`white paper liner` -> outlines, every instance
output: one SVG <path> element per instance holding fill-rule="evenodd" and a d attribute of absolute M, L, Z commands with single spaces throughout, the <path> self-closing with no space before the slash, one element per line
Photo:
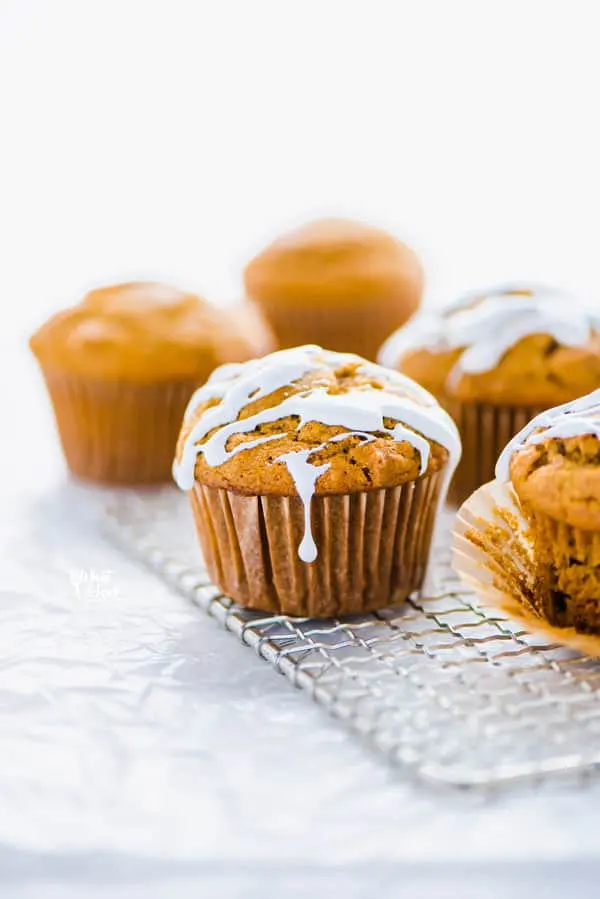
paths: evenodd
<path fill-rule="evenodd" d="M 535 582 L 533 562 L 533 548 L 529 539 L 527 524 L 521 513 L 516 495 L 510 485 L 493 481 L 478 489 L 459 509 L 452 534 L 452 555 L 453 567 L 465 585 L 476 593 L 482 604 L 499 610 L 508 617 L 519 622 L 530 632 L 542 634 L 553 642 L 562 644 L 589 656 L 600 657 L 600 636 L 579 633 L 573 628 L 561 628 L 550 625 L 535 606 Z"/>

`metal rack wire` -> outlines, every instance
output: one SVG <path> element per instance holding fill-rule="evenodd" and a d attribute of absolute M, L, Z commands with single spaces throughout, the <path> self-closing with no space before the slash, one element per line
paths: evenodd
<path fill-rule="evenodd" d="M 401 609 L 389 609 L 359 617 L 323 621 L 263 615 L 236 607 L 210 583 L 199 553 L 185 497 L 174 490 L 120 493 L 103 511 L 102 522 L 106 532 L 127 554 L 137 557 L 214 618 L 357 733 L 362 734 L 393 763 L 408 766 L 420 779 L 460 787 L 490 787 L 556 775 L 587 773 L 600 766 L 600 663 L 526 633 L 519 625 L 477 605 L 476 597 L 461 585 L 451 570 L 447 523 L 441 526 L 433 556 L 432 584 L 426 596 L 413 598 Z"/>

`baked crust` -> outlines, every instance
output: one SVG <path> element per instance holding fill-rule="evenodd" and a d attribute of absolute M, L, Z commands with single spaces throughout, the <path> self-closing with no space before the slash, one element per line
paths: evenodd
<path fill-rule="evenodd" d="M 586 531 L 600 531 L 600 442 L 595 435 L 586 434 L 562 439 L 551 438 L 540 443 L 528 444 L 514 453 L 510 463 L 510 475 L 513 486 L 522 503 L 557 520 Z"/>
<path fill-rule="evenodd" d="M 195 466 L 195 480 L 205 485 L 261 495 L 295 496 L 296 492 L 294 481 L 286 465 L 278 459 L 288 453 L 318 447 L 335 436 L 348 433 L 346 428 L 310 421 L 298 429 L 298 422 L 291 417 L 284 417 L 261 425 L 250 433 L 232 435 L 225 446 L 228 451 L 242 443 L 277 434 L 282 436 L 239 453 L 217 467 L 207 464 L 202 453 L 198 454 Z M 420 475 L 420 452 L 408 441 L 397 442 L 389 433 L 373 433 L 373 439 L 367 442 L 354 435 L 328 444 L 310 456 L 310 462 L 316 466 L 328 462 L 330 467 L 320 475 L 315 486 L 315 495 L 341 494 L 394 487 L 417 479 Z M 275 408 L 287 397 L 305 392 L 309 388 L 322 387 L 329 393 L 382 390 L 401 396 L 409 395 L 398 383 L 387 379 L 383 370 L 380 377 L 359 371 L 363 361 L 356 357 L 356 361 L 334 368 L 326 364 L 285 387 L 246 405 L 241 411 L 237 420 L 248 418 L 268 408 Z M 213 399 L 201 404 L 184 423 L 178 444 L 177 456 L 180 460 L 187 437 L 206 410 L 220 402 Z M 448 461 L 448 450 L 429 440 L 430 450 L 427 473 L 439 471 Z M 199 444 L 208 441 L 217 429 L 213 429 Z M 391 419 L 385 421 L 386 427 L 393 427 L 396 422 Z"/>
<path fill-rule="evenodd" d="M 30 347 L 44 369 L 102 380 L 122 380 L 149 383 L 171 380 L 205 380 L 214 368 L 224 363 L 243 360 L 263 355 L 273 349 L 273 336 L 258 310 L 251 304 L 245 304 L 234 311 L 216 308 L 198 296 L 158 283 L 133 282 L 99 289 L 88 293 L 79 304 L 52 317 L 30 338 Z"/>

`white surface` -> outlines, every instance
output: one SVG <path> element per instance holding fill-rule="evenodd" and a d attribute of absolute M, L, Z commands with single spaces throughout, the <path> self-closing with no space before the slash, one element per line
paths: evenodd
<path fill-rule="evenodd" d="M 496 281 L 531 279 L 599 295 L 600 277 L 597 262 L 600 136 L 595 114 L 600 67 L 596 41 L 596 4 L 590 0 L 570 4 L 545 0 L 419 0 L 285 0 L 87 0 L 0 0 L 0 205 L 1 285 L 14 306 L 10 316 L 28 328 L 59 305 L 76 300 L 86 286 L 127 276 L 157 275 L 199 288 L 214 298 L 231 299 L 240 289 L 239 269 L 249 254 L 283 227 L 320 213 L 351 214 L 392 228 L 415 244 L 426 265 L 430 294 L 447 296 Z"/>
<path fill-rule="evenodd" d="M 129 896 L 134 884 L 157 887 L 157 895 L 186 897 L 186 880 L 199 878 L 219 895 L 257 895 L 274 876 L 288 892 L 304 882 L 351 890 L 368 889 L 375 869 L 382 892 L 407 878 L 413 887 L 460 884 L 474 865 L 468 888 L 479 889 L 488 877 L 497 891 L 527 877 L 528 890 L 600 869 L 597 835 L 600 824 L 600 786 L 519 794 L 484 800 L 413 786 L 384 764 L 233 637 L 80 525 L 73 512 L 49 428 L 42 428 L 44 395 L 24 353 L 10 359 L 30 415 L 22 430 L 5 438 L 3 464 L 15 473 L 0 512 L 0 532 L 3 572 L 0 604 L 0 873 L 16 892 L 36 879 L 76 885 L 107 884 Z M 36 480 L 26 462 L 27 435 L 38 432 L 35 445 L 44 447 Z M 13 391 L 5 383 L 2 400 Z"/>
<path fill-rule="evenodd" d="M 4 319 L 1 331 L 2 452 L 0 654 L 0 875 L 3 897 L 198 896 L 198 878 L 209 896 L 298 895 L 330 891 L 349 896 L 395 897 L 403 884 L 411 897 L 442 895 L 542 895 L 593 894 L 599 871 L 597 788 L 479 802 L 438 796 L 404 783 L 229 635 L 66 520 L 61 501 L 62 469 L 43 392 L 31 362 L 14 348 L 47 313 L 77 298 L 86 286 L 128 276 L 162 276 L 226 301 L 240 293 L 240 264 L 263 240 L 282 227 L 319 213 L 353 214 L 393 228 L 413 242 L 427 264 L 430 297 L 507 279 L 533 278 L 598 296 L 597 235 L 600 141 L 595 114 L 600 69 L 594 3 L 510 2 L 288 2 L 83 2 L 0 1 L 0 284 Z M 76 596 L 72 572 L 113 570 L 103 595 Z M 119 748 L 127 740 L 139 750 L 125 760 Z"/>

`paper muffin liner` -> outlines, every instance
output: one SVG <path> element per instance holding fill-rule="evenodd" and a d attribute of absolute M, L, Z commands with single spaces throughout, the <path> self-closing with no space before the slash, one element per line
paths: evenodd
<path fill-rule="evenodd" d="M 311 508 L 312 531 L 318 550 L 317 560 L 307 564 L 299 558 L 298 548 L 304 534 L 304 512 L 301 500 L 297 497 L 249 495 L 196 483 L 190 495 L 198 535 L 209 574 L 225 595 L 246 607 L 300 617 L 326 618 L 360 613 L 402 603 L 410 593 L 420 588 L 425 575 L 443 473 L 439 472 L 395 488 L 341 495 L 313 497 Z"/>
<path fill-rule="evenodd" d="M 198 384 L 197 379 L 151 384 L 103 381 L 48 371 L 43 372 L 52 403 L 64 454 L 69 468 L 76 477 L 101 483 L 123 485 L 159 483 L 171 480 L 171 468 L 185 407 Z"/>
<path fill-rule="evenodd" d="M 328 350 L 353 353 L 374 361 L 382 344 L 391 333 L 403 324 L 408 316 L 402 314 L 402 310 L 392 302 L 360 302 L 344 304 L 324 304 L 320 307 L 316 306 L 269 303 L 262 301 L 258 303 L 267 318 L 275 334 L 280 347 L 284 348 L 307 344 L 317 344 Z"/>
<path fill-rule="evenodd" d="M 477 594 L 482 604 L 498 610 L 507 617 L 520 623 L 530 632 L 543 635 L 550 642 L 564 645 L 593 657 L 600 657 L 600 636 L 578 632 L 574 627 L 560 627 L 551 624 L 545 616 L 541 598 L 537 567 L 534 555 L 531 531 L 523 516 L 516 496 L 511 486 L 494 481 L 480 488 L 466 501 L 457 514 L 452 537 L 453 567 L 464 583 Z"/>
<path fill-rule="evenodd" d="M 462 456 L 450 486 L 448 498 L 451 504 L 459 505 L 479 487 L 494 479 L 496 462 L 501 452 L 512 438 L 529 423 L 534 416 L 545 410 L 541 407 L 494 405 L 486 403 L 464 402 L 450 398 L 442 398 L 441 403 L 454 419 L 460 431 L 463 449 Z"/>

